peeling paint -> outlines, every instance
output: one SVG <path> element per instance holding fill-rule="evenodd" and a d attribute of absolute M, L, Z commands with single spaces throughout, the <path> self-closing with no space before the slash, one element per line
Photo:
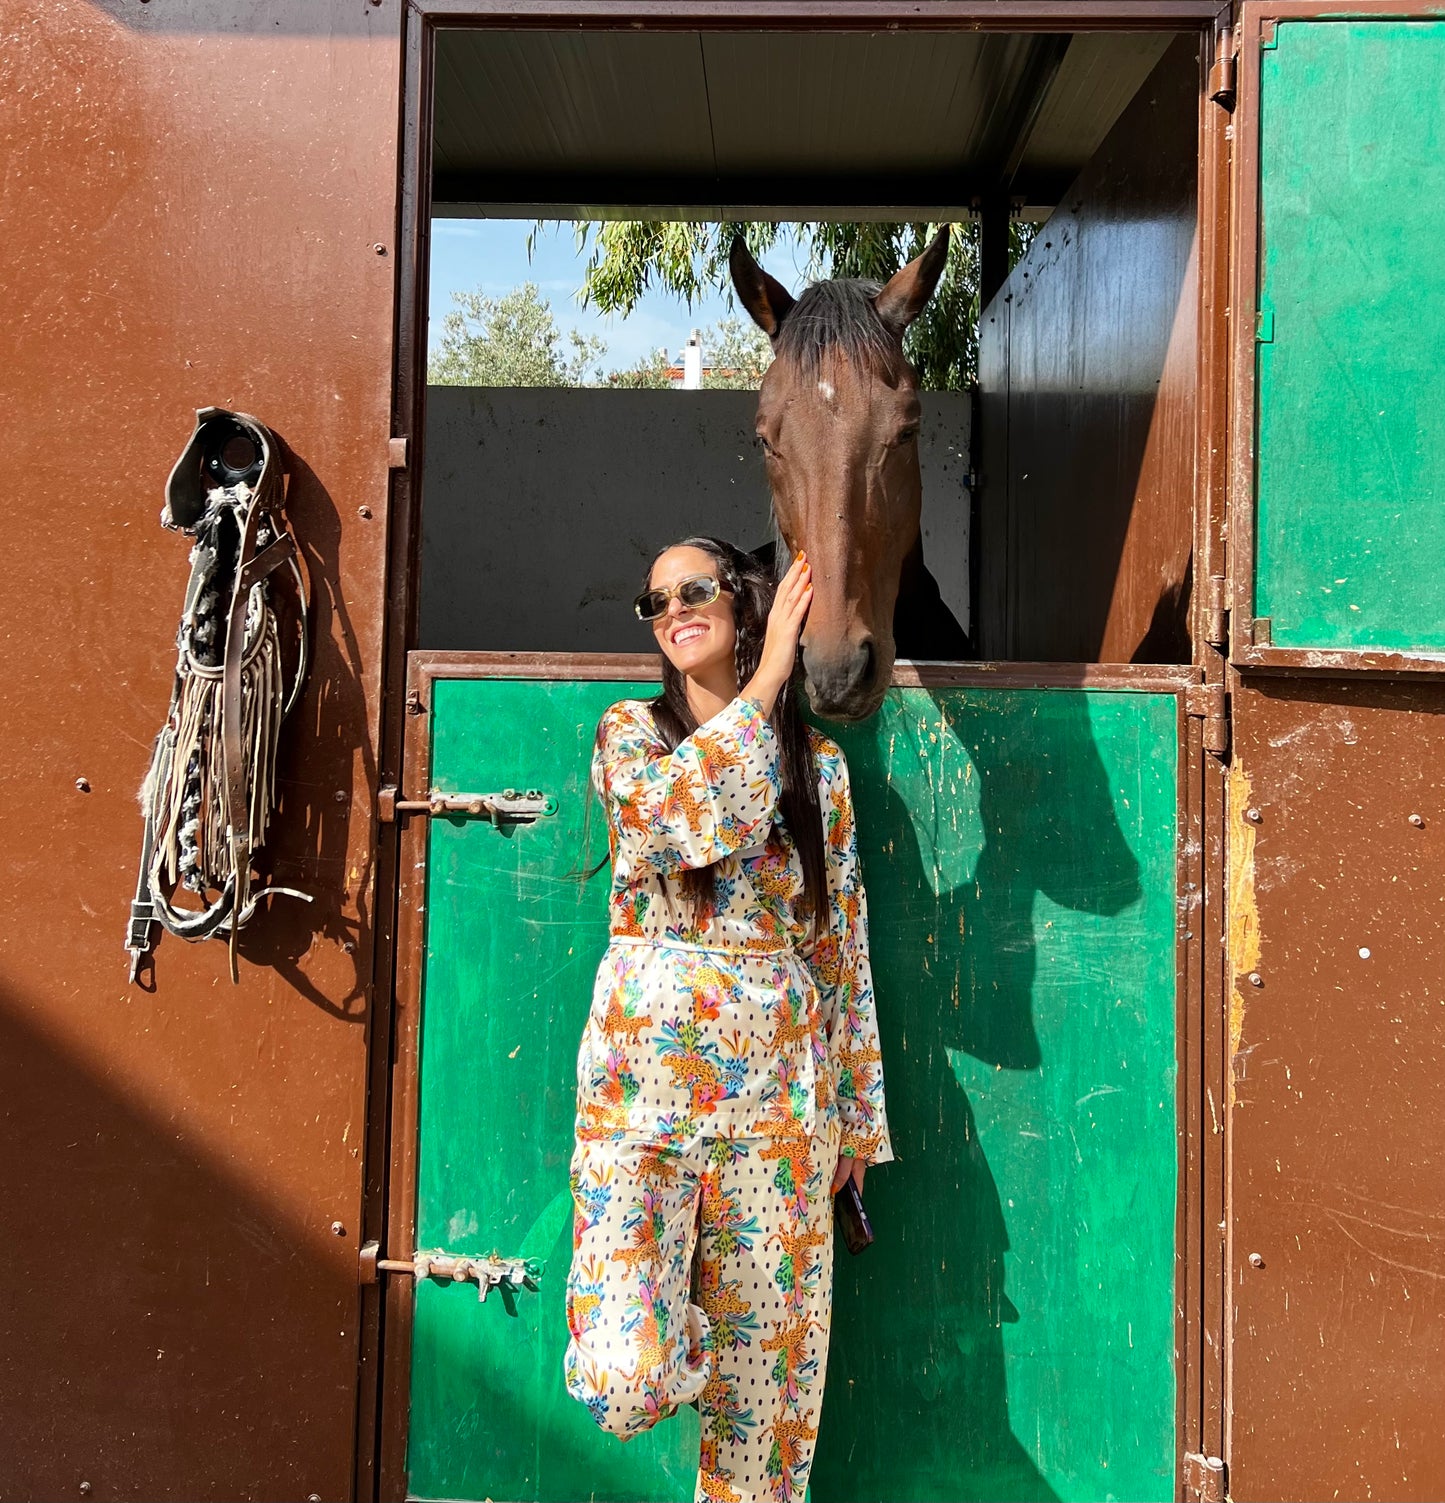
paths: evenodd
<path fill-rule="evenodd" d="M 1228 773 L 1228 952 L 1230 967 L 1229 1048 L 1231 1067 L 1230 1091 L 1232 1096 L 1235 1077 L 1233 1071 L 1242 1036 L 1245 1006 L 1242 978 L 1258 969 L 1260 957 L 1259 917 L 1255 885 L 1255 825 L 1244 818 L 1244 811 L 1252 805 L 1252 782 L 1246 770 L 1238 760 Z"/>

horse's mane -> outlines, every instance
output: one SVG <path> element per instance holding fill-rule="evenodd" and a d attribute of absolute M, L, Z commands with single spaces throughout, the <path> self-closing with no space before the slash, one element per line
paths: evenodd
<path fill-rule="evenodd" d="M 873 304 L 881 284 L 863 279 L 835 279 L 808 286 L 784 318 L 776 339 L 775 356 L 799 367 L 805 375 L 818 376 L 825 352 L 836 352 L 863 369 L 890 382 L 896 379 L 904 360 L 898 337 L 887 328 Z"/>

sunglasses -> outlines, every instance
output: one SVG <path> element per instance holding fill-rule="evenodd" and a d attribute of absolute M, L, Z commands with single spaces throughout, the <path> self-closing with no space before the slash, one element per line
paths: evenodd
<path fill-rule="evenodd" d="M 634 602 L 634 609 L 638 618 L 645 622 L 655 621 L 667 613 L 670 600 L 675 596 L 685 609 L 700 609 L 716 601 L 726 588 L 713 576 L 704 574 L 686 577 L 667 589 L 649 589 L 637 596 Z"/>

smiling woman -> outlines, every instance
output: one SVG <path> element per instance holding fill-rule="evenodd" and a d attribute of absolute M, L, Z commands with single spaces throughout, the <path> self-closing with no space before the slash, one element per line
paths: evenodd
<path fill-rule="evenodd" d="M 607 809 L 612 860 L 611 937 L 599 969 L 578 1060 L 573 1263 L 568 1285 L 567 1386 L 602 1429 L 626 1439 L 694 1401 L 702 1423 L 697 1497 L 803 1498 L 822 1404 L 832 1297 L 832 1191 L 861 1188 L 866 1164 L 889 1159 L 863 897 L 846 765 L 837 746 L 803 724 L 793 686 L 798 639 L 812 599 L 810 567 L 800 554 L 775 590 L 755 559 L 714 538 L 691 538 L 660 553 L 634 606 L 652 625 L 663 659 L 663 693 L 651 703 L 621 701 L 601 719 L 592 776 Z M 780 1359 L 758 1372 L 751 1337 Z"/>

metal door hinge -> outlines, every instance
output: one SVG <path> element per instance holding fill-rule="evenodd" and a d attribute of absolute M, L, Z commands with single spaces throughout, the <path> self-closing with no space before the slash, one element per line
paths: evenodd
<path fill-rule="evenodd" d="M 1233 30 L 1226 28 L 1216 34 L 1216 55 L 1210 71 L 1208 83 L 1208 97 L 1226 111 L 1233 112 L 1236 100 L 1236 44 Z"/>
<path fill-rule="evenodd" d="M 1227 650 L 1228 643 L 1229 589 L 1227 577 L 1220 575 L 1213 575 L 1208 578 L 1205 585 L 1204 612 L 1204 639 L 1210 645 L 1222 651 Z"/>
<path fill-rule="evenodd" d="M 445 816 L 482 818 L 496 825 L 529 824 L 556 813 L 559 806 L 556 798 L 539 790 L 520 791 L 509 789 L 493 793 L 446 793 L 434 790 L 422 799 L 402 799 L 396 786 L 386 785 L 378 790 L 378 817 L 382 823 L 393 823 L 402 814 L 415 814 L 422 817 Z"/>
<path fill-rule="evenodd" d="M 491 1291 L 496 1288 L 505 1297 L 523 1291 L 536 1292 L 546 1267 L 542 1260 L 520 1257 L 505 1258 L 495 1253 L 483 1256 L 450 1254 L 440 1250 L 417 1250 L 409 1260 L 382 1258 L 378 1241 L 368 1241 L 359 1251 L 358 1280 L 363 1286 L 379 1283 L 381 1273 L 394 1273 L 420 1280 L 428 1278 L 477 1284 L 479 1301 L 484 1302 Z"/>
<path fill-rule="evenodd" d="M 1183 1459 L 1183 1480 L 1186 1493 L 1201 1503 L 1225 1503 L 1227 1480 L 1226 1465 L 1222 1458 L 1196 1453 L 1186 1453 Z"/>
<path fill-rule="evenodd" d="M 1229 698 L 1222 683 L 1207 683 L 1187 687 L 1184 694 L 1186 715 L 1202 720 L 1202 744 L 1205 751 L 1217 757 L 1223 757 L 1228 750 L 1229 740 Z"/>

